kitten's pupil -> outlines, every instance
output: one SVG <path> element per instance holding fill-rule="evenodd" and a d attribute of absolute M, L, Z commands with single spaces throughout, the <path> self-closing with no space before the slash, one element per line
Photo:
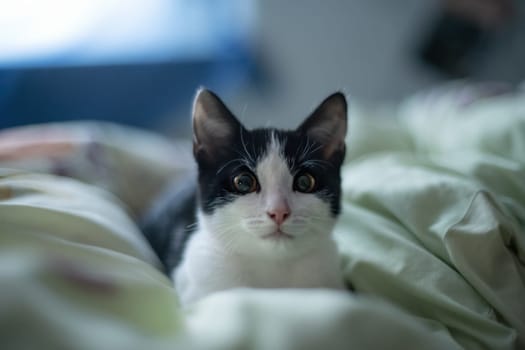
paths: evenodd
<path fill-rule="evenodd" d="M 315 187 L 315 179 L 311 174 L 307 173 L 303 173 L 303 174 L 298 175 L 295 180 L 295 189 L 298 191 L 306 193 L 312 192 Z"/>
<path fill-rule="evenodd" d="M 245 194 L 253 192 L 256 190 L 257 184 L 255 177 L 251 174 L 247 172 L 244 172 L 239 174 L 233 178 L 233 183 L 235 190 L 239 192 L 240 193 Z"/>

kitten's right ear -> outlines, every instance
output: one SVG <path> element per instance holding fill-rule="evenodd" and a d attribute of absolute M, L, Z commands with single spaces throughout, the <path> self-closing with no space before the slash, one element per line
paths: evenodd
<path fill-rule="evenodd" d="M 316 141 L 322 146 L 323 154 L 326 159 L 331 158 L 336 151 L 344 152 L 345 148 L 345 137 L 347 130 L 347 103 L 344 94 L 339 92 L 331 95 L 323 101 L 311 115 L 298 127 L 298 131 L 302 132 L 303 134 Z"/>
<path fill-rule="evenodd" d="M 209 160 L 214 159 L 214 156 L 222 152 L 231 144 L 233 140 L 239 133 L 242 126 L 216 94 L 206 89 L 200 89 L 197 93 L 194 101 L 192 118 L 193 120 L 193 148 L 194 156 L 198 159 L 205 157 Z"/>

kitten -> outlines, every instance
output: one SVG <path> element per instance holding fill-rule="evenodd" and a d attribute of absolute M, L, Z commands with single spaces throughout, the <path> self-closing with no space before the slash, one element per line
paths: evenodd
<path fill-rule="evenodd" d="M 347 126 L 347 107 L 344 95 L 338 92 L 330 96 L 295 130 L 260 129 L 246 130 L 217 96 L 208 90 L 200 90 L 195 99 L 193 109 L 193 153 L 198 166 L 198 180 L 192 184 L 171 191 L 160 201 L 144 223 L 144 233 L 163 262 L 174 283 L 182 304 L 188 305 L 213 292 L 238 287 L 271 288 L 344 288 L 337 252 L 331 233 L 340 209 L 341 181 L 340 170 L 345 154 L 345 138 Z"/>

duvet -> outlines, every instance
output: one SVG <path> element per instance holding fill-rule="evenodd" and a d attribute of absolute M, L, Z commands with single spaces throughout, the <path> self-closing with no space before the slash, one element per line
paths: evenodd
<path fill-rule="evenodd" d="M 441 349 L 512 349 L 525 347 L 525 92 L 516 91 L 496 95 L 491 86 L 456 84 L 416 95 L 395 106 L 367 107 L 354 103 L 351 109 L 347 159 L 343 169 L 343 211 L 334 234 L 342 257 L 343 276 L 356 287 L 354 293 L 319 290 L 231 290 L 211 295 L 189 309 L 180 308 L 172 284 L 159 270 L 159 263 L 134 224 L 157 192 L 170 181 L 182 181 L 193 169 L 189 144 L 145 132 L 112 124 L 90 123 L 67 123 L 30 126 L 0 131 L 0 341 L 3 349 Z"/>

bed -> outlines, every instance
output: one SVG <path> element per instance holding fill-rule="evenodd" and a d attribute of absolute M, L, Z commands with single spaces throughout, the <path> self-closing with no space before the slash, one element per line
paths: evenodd
<path fill-rule="evenodd" d="M 525 348 L 525 91 L 501 89 L 500 85 L 474 85 L 461 82 L 417 94 L 396 105 L 373 107 L 353 102 L 350 111 L 350 131 L 347 142 L 348 153 L 343 170 L 343 211 L 335 231 L 345 279 L 355 287 L 354 293 L 320 290 L 231 290 L 214 294 L 186 309 L 181 309 L 170 281 L 160 271 L 159 263 L 135 224 L 157 192 L 171 181 L 182 181 L 194 170 L 189 145 L 185 140 L 170 140 L 145 131 L 108 123 L 82 122 L 33 125 L 0 131 L 0 339 L 3 349 L 420 349 L 506 349 Z"/>

